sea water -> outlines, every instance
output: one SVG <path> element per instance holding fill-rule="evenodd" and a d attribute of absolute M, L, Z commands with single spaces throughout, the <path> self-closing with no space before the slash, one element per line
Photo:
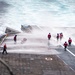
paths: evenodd
<path fill-rule="evenodd" d="M 4 31 L 4 27 L 8 26 L 16 29 L 20 29 L 21 25 L 25 24 L 28 25 L 33 25 L 42 26 L 57 27 L 75 27 L 75 0 L 0 0 L 0 30 Z"/>

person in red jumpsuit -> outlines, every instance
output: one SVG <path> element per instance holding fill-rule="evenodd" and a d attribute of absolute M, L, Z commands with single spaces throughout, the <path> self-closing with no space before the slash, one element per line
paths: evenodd
<path fill-rule="evenodd" d="M 51 34 L 49 32 L 48 36 L 48 40 L 52 39 L 51 38 Z"/>
<path fill-rule="evenodd" d="M 3 50 L 2 54 L 6 53 L 7 55 L 7 50 L 6 50 L 7 48 L 6 44 L 4 44 L 3 49 Z"/>
<path fill-rule="evenodd" d="M 63 37 L 63 33 L 60 33 L 60 41 Z"/>
<path fill-rule="evenodd" d="M 68 43 L 66 41 L 64 44 L 64 48 L 65 52 L 68 45 Z"/>
<path fill-rule="evenodd" d="M 73 39 L 69 38 L 68 41 L 69 46 L 71 46 L 72 40 Z"/>

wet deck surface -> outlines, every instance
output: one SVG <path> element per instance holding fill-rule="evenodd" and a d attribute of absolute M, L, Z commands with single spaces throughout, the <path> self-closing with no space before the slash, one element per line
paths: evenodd
<path fill-rule="evenodd" d="M 62 47 L 57 47 L 57 48 L 53 46 L 50 43 L 50 46 L 47 45 L 47 39 L 44 39 L 40 37 L 40 40 L 39 37 L 35 37 L 33 38 L 32 34 L 30 38 L 30 35 L 26 34 L 18 34 L 18 40 L 16 44 L 14 44 L 13 37 L 14 35 L 7 37 L 3 44 L 2 43 L 2 47 L 4 43 L 6 43 L 8 47 L 7 52 L 8 52 L 7 56 L 6 54 L 2 55 L 2 50 L 0 50 L 0 58 L 6 62 L 11 68 L 13 72 L 14 75 L 75 75 L 75 71 L 73 70 L 75 68 L 74 64 L 75 66 L 74 60 L 75 62 L 75 58 L 68 52 L 67 51 L 65 52 Z M 0 75 L 10 75 L 6 67 L 0 62 Z M 22 44 L 21 43 L 21 42 L 24 37 L 27 38 L 27 41 Z M 73 52 L 74 50 L 72 46 Z M 69 50 L 71 48 L 70 46 Z M 71 69 L 72 67 L 73 69 Z M 65 62 L 67 63 L 64 63 Z"/>
<path fill-rule="evenodd" d="M 75 56 L 74 56 L 75 55 L 75 46 L 74 45 L 68 46 L 68 50 L 67 51 L 64 51 L 64 49 L 60 46 L 59 48 L 56 49 L 58 52 L 60 52 L 61 54 L 58 54 L 58 55 L 62 61 L 64 61 L 69 67 L 71 67 L 73 71 L 75 71 Z M 73 54 L 70 53 L 71 51 Z M 70 52 L 69 51 L 70 51 Z M 74 54 L 74 55 L 73 55 Z"/>
<path fill-rule="evenodd" d="M 72 71 L 68 65 L 66 65 L 62 60 L 61 62 L 61 58 L 60 60 L 56 55 L 41 55 L 27 54 L 13 54 L 9 53 L 6 55 L 5 53 L 4 55 L 0 54 L 0 57 L 12 68 L 13 72 L 14 75 L 75 75 L 75 72 Z M 10 75 L 6 68 L 5 66 L 4 68 L 0 62 L 0 75 Z"/>

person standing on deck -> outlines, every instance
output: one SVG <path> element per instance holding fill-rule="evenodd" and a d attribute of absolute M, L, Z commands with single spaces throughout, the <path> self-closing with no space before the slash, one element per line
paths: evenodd
<path fill-rule="evenodd" d="M 7 49 L 6 51 L 7 47 L 6 44 L 4 44 L 3 49 L 2 55 L 3 54 L 4 54 L 5 51 L 7 55 Z"/>
<path fill-rule="evenodd" d="M 57 36 L 56 37 L 58 42 L 59 38 L 59 34 L 57 32 Z"/>
<path fill-rule="evenodd" d="M 73 39 L 69 38 L 68 41 L 69 46 L 71 46 L 72 40 Z"/>
<path fill-rule="evenodd" d="M 48 40 L 52 39 L 51 38 L 51 34 L 49 32 L 48 36 Z"/>
<path fill-rule="evenodd" d="M 17 39 L 17 35 L 15 35 L 14 37 L 14 41 L 16 44 Z"/>
<path fill-rule="evenodd" d="M 64 44 L 64 48 L 65 52 L 68 45 L 68 43 L 66 41 Z"/>
<path fill-rule="evenodd" d="M 63 37 L 63 33 L 60 33 L 60 41 Z"/>

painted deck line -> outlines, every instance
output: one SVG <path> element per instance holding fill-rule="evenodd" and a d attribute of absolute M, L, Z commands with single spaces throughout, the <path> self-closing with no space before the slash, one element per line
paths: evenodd
<path fill-rule="evenodd" d="M 64 61 L 57 55 L 57 57 L 61 60 L 62 60 L 65 65 L 69 65 Z M 75 72 L 75 70 L 71 67 L 69 66 L 70 69 Z"/>
<path fill-rule="evenodd" d="M 66 50 L 75 57 L 75 54 L 70 51 L 71 50 L 67 49 Z M 64 46 L 62 44 L 61 46 L 64 48 Z"/>

